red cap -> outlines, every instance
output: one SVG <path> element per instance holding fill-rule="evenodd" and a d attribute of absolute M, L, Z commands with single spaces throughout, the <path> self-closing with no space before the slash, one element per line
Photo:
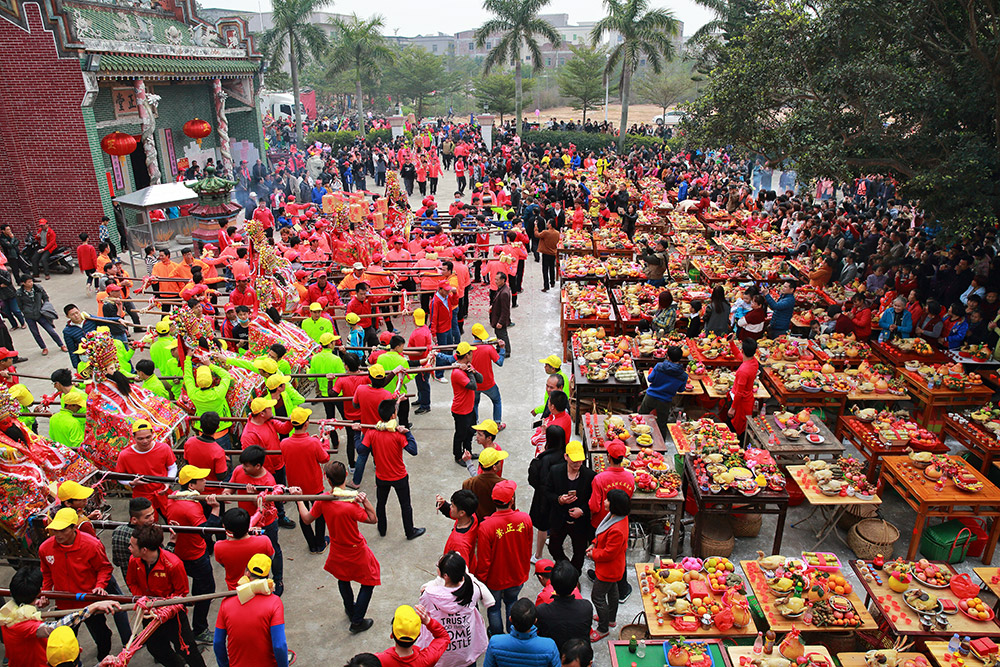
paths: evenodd
<path fill-rule="evenodd" d="M 620 442 L 616 442 L 608 446 L 607 450 L 609 457 L 616 459 L 621 459 L 627 456 L 628 452 L 626 445 Z"/>
<path fill-rule="evenodd" d="M 392 243 L 405 243 L 405 240 L 400 236 L 394 236 L 392 239 Z"/>
<path fill-rule="evenodd" d="M 308 277 L 309 273 L 308 271 L 302 270 L 300 269 L 294 273 L 294 277 L 298 280 L 301 280 Z"/>
<path fill-rule="evenodd" d="M 494 501 L 503 504 L 509 504 L 514 498 L 516 488 L 516 484 L 513 480 L 505 479 L 496 484 L 492 490 L 491 496 Z"/>
<path fill-rule="evenodd" d="M 329 304 L 329 299 L 325 296 L 321 296 L 317 301 L 321 306 L 325 307 Z"/>
<path fill-rule="evenodd" d="M 384 257 L 380 254 L 376 253 L 373 257 L 371 262 L 376 264 L 382 261 Z"/>
<path fill-rule="evenodd" d="M 461 248 L 457 247 L 453 249 L 453 254 L 455 258 L 464 258 L 464 250 Z"/>
<path fill-rule="evenodd" d="M 320 269 L 315 271 L 314 270 L 313 277 L 317 278 L 326 276 L 326 272 L 324 270 Z"/>
<path fill-rule="evenodd" d="M 438 289 L 450 289 L 451 287 L 451 283 L 447 280 L 443 280 L 438 283 Z"/>
<path fill-rule="evenodd" d="M 106 287 L 106 291 L 110 293 L 111 292 L 120 292 L 122 287 L 116 284 L 111 284 Z"/>
<path fill-rule="evenodd" d="M 225 312 L 235 311 L 236 305 L 231 303 L 227 303 L 224 309 Z"/>
<path fill-rule="evenodd" d="M 250 276 L 246 271 L 242 271 L 234 274 L 234 279 L 238 281 L 243 280 L 249 280 Z"/>
<path fill-rule="evenodd" d="M 550 575 L 555 565 L 554 561 L 547 559 L 540 559 L 536 561 L 534 570 L 535 574 Z"/>
<path fill-rule="evenodd" d="M 388 331 L 382 331 L 379 335 L 379 339 L 380 343 L 384 344 L 388 344 L 392 337 L 392 332 Z"/>
<path fill-rule="evenodd" d="M 48 223 L 47 219 L 43 218 L 40 218 L 38 222 L 39 225 L 47 225 Z"/>
<path fill-rule="evenodd" d="M 0 347 L 0 359 L 15 358 L 18 356 L 18 352 L 9 350 L 5 347 Z"/>

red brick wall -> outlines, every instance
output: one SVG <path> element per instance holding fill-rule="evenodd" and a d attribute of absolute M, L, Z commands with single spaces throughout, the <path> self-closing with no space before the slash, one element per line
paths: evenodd
<path fill-rule="evenodd" d="M 95 239 L 97 224 L 103 212 L 81 108 L 85 87 L 77 57 L 59 58 L 52 33 L 44 29 L 40 7 L 36 4 L 24 4 L 29 32 L 0 18 L 0 102 L 0 225 L 10 223 L 19 239 L 36 229 L 38 218 L 47 218 L 55 230 L 60 244 L 76 248 L 80 231 L 88 231 Z"/>

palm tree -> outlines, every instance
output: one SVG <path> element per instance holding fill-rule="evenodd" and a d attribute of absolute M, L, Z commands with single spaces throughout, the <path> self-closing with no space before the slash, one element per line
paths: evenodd
<path fill-rule="evenodd" d="M 620 87 L 622 98 L 622 106 L 618 144 L 619 152 L 623 147 L 626 134 L 631 77 L 640 64 L 640 58 L 644 55 L 654 72 L 660 73 L 663 60 L 670 60 L 673 55 L 672 37 L 677 35 L 679 28 L 678 22 L 669 10 L 649 8 L 648 0 L 604 0 L 609 14 L 596 23 L 591 34 L 592 44 L 598 44 L 605 35 L 619 34 L 620 39 L 612 48 L 605 70 L 605 75 L 610 76 L 620 67 Z"/>
<path fill-rule="evenodd" d="M 360 137 L 365 137 L 365 125 L 363 113 L 362 79 L 373 81 L 378 80 L 379 66 L 391 64 L 394 60 L 394 53 L 381 33 L 384 27 L 384 17 L 376 14 L 367 20 L 362 20 L 355 14 L 348 20 L 338 18 L 332 21 L 336 29 L 336 36 L 329 61 L 331 74 L 341 70 L 350 70 L 356 89 L 356 103 Z"/>
<path fill-rule="evenodd" d="M 484 0 L 482 7 L 495 15 L 474 32 L 478 48 L 485 47 L 487 39 L 499 39 L 484 61 L 483 75 L 488 74 L 494 67 L 510 62 L 514 65 L 516 130 L 518 135 L 522 136 L 522 69 L 521 52 L 525 47 L 531 55 L 534 71 L 543 68 L 540 45 L 535 37 L 540 36 L 554 46 L 560 45 L 561 37 L 550 23 L 538 17 L 539 10 L 548 4 L 549 0 Z"/>
<path fill-rule="evenodd" d="M 260 46 L 267 58 L 268 67 L 272 69 L 282 69 L 287 48 L 292 83 L 297 139 L 300 144 L 304 141 L 298 77 L 300 69 L 310 57 L 318 61 L 329 46 L 325 32 L 320 27 L 311 22 L 311 15 L 329 4 L 330 0 L 272 0 L 272 12 L 273 27 L 264 33 Z"/>

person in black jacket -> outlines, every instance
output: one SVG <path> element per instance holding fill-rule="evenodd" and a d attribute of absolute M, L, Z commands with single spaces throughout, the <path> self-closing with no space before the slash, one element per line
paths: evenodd
<path fill-rule="evenodd" d="M 529 464 L 528 475 L 528 482 L 534 491 L 529 512 L 533 525 L 537 530 L 536 542 L 532 562 L 542 557 L 542 551 L 549 528 L 549 523 L 552 509 L 546 493 L 546 485 L 550 470 L 553 466 L 562 463 L 566 449 L 566 435 L 564 429 L 560 426 L 553 425 L 546 428 L 546 448 Z"/>
<path fill-rule="evenodd" d="M 551 603 L 540 605 L 536 608 L 538 636 L 551 638 L 560 650 L 570 639 L 589 639 L 593 610 L 591 602 L 587 600 L 577 599 L 574 595 L 578 582 L 580 571 L 565 559 L 556 561 L 551 574 L 551 584 L 556 594 Z"/>
<path fill-rule="evenodd" d="M 578 569 L 582 568 L 586 549 L 592 535 L 589 503 L 592 491 L 592 482 L 596 474 L 585 463 L 585 455 L 581 442 L 573 441 L 566 446 L 565 461 L 552 466 L 545 484 L 546 497 L 551 511 L 549 519 L 549 551 L 555 561 L 567 559 Z M 573 552 L 572 559 L 568 559 L 563 546 L 567 535 L 571 541 Z"/>

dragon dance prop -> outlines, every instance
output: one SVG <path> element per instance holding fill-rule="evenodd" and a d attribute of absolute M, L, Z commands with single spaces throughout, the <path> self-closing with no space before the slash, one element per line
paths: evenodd
<path fill-rule="evenodd" d="M 313 354 L 319 349 L 318 344 L 310 338 L 302 328 L 283 320 L 277 324 L 264 313 L 258 313 L 252 320 L 249 336 L 249 346 L 250 354 L 254 357 L 266 354 L 271 345 L 278 343 L 284 345 L 287 351 L 283 359 L 288 361 L 294 371 L 302 371 L 308 368 Z M 233 414 L 239 414 L 234 409 Z"/>

